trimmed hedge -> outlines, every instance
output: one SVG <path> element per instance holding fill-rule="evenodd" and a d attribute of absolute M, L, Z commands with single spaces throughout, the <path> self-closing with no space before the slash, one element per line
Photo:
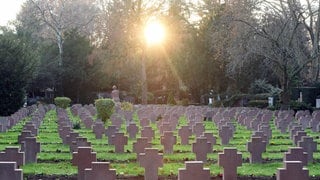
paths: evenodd
<path fill-rule="evenodd" d="M 55 105 L 61 108 L 65 109 L 70 106 L 71 100 L 70 98 L 66 97 L 56 97 L 54 100 Z"/>
<path fill-rule="evenodd" d="M 98 99 L 95 101 L 95 105 L 97 110 L 97 117 L 101 119 L 104 122 L 106 122 L 110 117 L 113 113 L 115 109 L 115 104 L 113 100 L 108 98 L 104 98 L 106 99 Z"/>

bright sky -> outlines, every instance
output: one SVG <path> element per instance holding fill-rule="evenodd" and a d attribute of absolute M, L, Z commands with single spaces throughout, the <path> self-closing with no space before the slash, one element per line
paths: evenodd
<path fill-rule="evenodd" d="M 9 21 L 14 20 L 16 18 L 16 14 L 20 11 L 21 6 L 25 0 L 0 0 L 0 26 L 6 26 L 8 22 Z"/>

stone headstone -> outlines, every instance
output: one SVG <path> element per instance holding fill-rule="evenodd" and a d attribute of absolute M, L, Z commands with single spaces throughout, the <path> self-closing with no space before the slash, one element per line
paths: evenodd
<path fill-rule="evenodd" d="M 22 169 L 17 169 L 16 164 L 16 162 L 12 162 L 0 161 L 0 179 L 3 180 L 23 180 L 23 174 Z"/>
<path fill-rule="evenodd" d="M 163 155 L 158 153 L 158 149 L 150 148 L 146 148 L 145 151 L 145 153 L 140 153 L 139 158 L 140 166 L 144 167 L 145 169 L 144 179 L 149 180 L 158 180 L 158 168 L 163 166 Z"/>
<path fill-rule="evenodd" d="M 137 161 L 139 157 L 140 152 L 141 153 L 144 153 L 145 148 L 151 148 L 152 146 L 152 144 L 148 142 L 148 138 L 144 137 L 140 137 L 142 138 L 138 138 L 136 143 L 135 141 L 133 144 L 133 152 L 137 153 Z"/>
<path fill-rule="evenodd" d="M 139 130 L 138 126 L 134 123 L 130 123 L 128 127 L 127 125 L 127 131 L 129 135 L 130 140 L 131 139 L 135 139 L 136 138 L 136 134 L 140 131 Z"/>
<path fill-rule="evenodd" d="M 95 135 L 96 139 L 102 139 L 102 137 L 106 130 L 105 131 L 104 123 L 101 121 L 96 121 L 93 126 L 93 131 Z"/>
<path fill-rule="evenodd" d="M 78 168 L 78 180 L 83 180 L 85 175 L 85 169 L 87 168 L 91 168 L 92 162 L 94 162 L 97 160 L 96 157 L 96 153 L 92 151 L 91 147 L 79 147 L 78 150 L 78 152 L 73 152 L 72 165 L 77 166 Z"/>
<path fill-rule="evenodd" d="M 250 163 L 262 163 L 262 153 L 266 151 L 266 142 L 261 140 L 263 139 L 260 137 L 252 137 L 250 142 L 247 143 L 247 149 L 249 153 L 250 151 Z"/>
<path fill-rule="evenodd" d="M 289 152 L 285 152 L 284 161 L 301 161 L 303 166 L 307 166 L 308 164 L 308 156 L 306 152 L 304 152 L 302 147 L 291 147 L 290 149 L 289 147 Z"/>
<path fill-rule="evenodd" d="M 118 133 L 115 133 L 112 137 L 112 141 L 115 147 L 115 153 L 124 153 L 124 146 L 128 144 L 128 137 L 123 134 L 125 133 L 116 132 Z"/>
<path fill-rule="evenodd" d="M 117 131 L 118 133 L 118 128 L 116 126 L 112 125 L 110 125 L 106 130 L 105 134 L 108 138 L 108 143 L 109 145 L 113 145 L 112 142 L 112 137 Z"/>
<path fill-rule="evenodd" d="M 303 131 L 297 131 L 295 135 L 294 134 L 293 139 L 294 145 L 297 145 L 298 141 L 302 140 L 303 135 L 304 136 L 307 136 L 307 133 Z"/>
<path fill-rule="evenodd" d="M 206 137 L 208 142 L 212 143 L 211 144 L 211 148 L 210 146 L 211 151 L 210 154 L 213 150 L 213 145 L 217 144 L 216 143 L 216 137 L 212 134 L 214 133 L 209 132 L 205 132 L 200 136 L 202 137 Z"/>
<path fill-rule="evenodd" d="M 226 145 L 229 144 L 229 140 L 233 137 L 233 133 L 231 128 L 228 126 L 222 126 L 220 130 L 219 131 L 219 135 L 221 139 L 221 143 L 222 145 Z"/>
<path fill-rule="evenodd" d="M 305 167 L 304 169 L 301 161 L 285 161 L 284 163 L 285 167 L 283 168 L 278 168 L 277 175 L 277 180 L 308 180 L 309 178 L 309 173 L 307 169 Z"/>
<path fill-rule="evenodd" d="M 178 131 L 178 133 L 180 137 L 181 141 L 181 145 L 189 145 L 189 138 L 192 134 L 192 129 L 188 126 L 182 126 Z"/>
<path fill-rule="evenodd" d="M 176 135 L 175 137 L 172 131 L 165 131 L 163 136 L 161 136 L 161 143 L 164 147 L 164 154 L 172 154 L 173 152 L 173 147 L 176 143 L 177 142 L 176 137 Z"/>
<path fill-rule="evenodd" d="M 300 126 L 293 126 L 291 130 L 290 128 L 290 137 L 292 140 L 297 131 L 303 131 L 302 127 Z"/>
<path fill-rule="evenodd" d="M 196 142 L 192 144 L 192 150 L 196 155 L 196 161 L 201 161 L 206 162 L 207 160 L 207 154 L 212 151 L 211 148 L 211 143 L 209 143 L 205 137 L 198 137 L 196 140 Z"/>
<path fill-rule="evenodd" d="M 155 135 L 155 133 L 153 129 L 151 128 L 153 127 L 147 126 L 145 127 L 141 130 L 141 137 L 145 137 L 149 139 L 148 140 L 150 143 L 153 139 Z"/>
<path fill-rule="evenodd" d="M 115 180 L 116 178 L 116 170 L 114 169 L 110 169 L 110 163 L 106 162 L 92 162 L 91 168 L 86 168 L 84 174 L 84 180 L 104 180 L 102 179 L 111 180 Z"/>
<path fill-rule="evenodd" d="M 17 167 L 20 167 L 25 164 L 25 157 L 24 152 L 21 152 L 19 147 L 6 147 L 5 151 L 1 152 L 0 153 L 0 161 L 12 161 L 17 163 Z"/>
<path fill-rule="evenodd" d="M 71 129 L 71 127 L 69 126 L 63 126 L 62 129 L 59 129 L 59 133 L 60 137 L 62 140 L 63 144 L 67 145 L 67 136 L 70 135 Z"/>
<path fill-rule="evenodd" d="M 26 131 L 24 129 L 18 137 L 18 143 L 21 144 L 23 140 L 24 142 L 26 138 L 29 137 L 34 137 L 31 132 L 32 131 Z"/>
<path fill-rule="evenodd" d="M 36 138 L 34 137 L 27 137 L 21 144 L 21 151 L 24 152 L 25 156 L 25 163 L 32 163 L 37 162 L 37 153 L 41 152 L 40 151 L 40 143 L 38 142 L 36 142 Z"/>
<path fill-rule="evenodd" d="M 201 161 L 186 161 L 185 164 L 186 167 L 184 168 L 179 168 L 178 176 L 178 180 L 210 180 L 210 172 L 209 168 L 203 168 L 203 162 Z"/>
<path fill-rule="evenodd" d="M 235 148 L 224 148 L 224 149 L 223 153 L 218 153 L 219 159 L 218 157 L 218 162 L 219 166 L 222 166 L 224 170 L 223 175 L 223 179 L 226 180 L 237 180 L 237 167 L 242 165 L 242 154 L 237 152 L 237 149 Z"/>
<path fill-rule="evenodd" d="M 313 141 L 313 138 L 312 137 L 304 136 L 301 141 L 298 141 L 298 146 L 303 148 L 303 151 L 307 153 L 308 155 L 308 162 L 313 162 L 313 153 L 317 151 L 317 142 Z"/>
<path fill-rule="evenodd" d="M 142 118 L 141 117 L 140 122 L 141 127 L 145 127 L 150 125 L 150 120 L 147 118 Z"/>
<path fill-rule="evenodd" d="M 199 137 L 204 133 L 205 129 L 203 123 L 198 122 L 193 126 L 193 130 L 192 128 L 194 134 L 195 134 L 196 137 Z"/>
<path fill-rule="evenodd" d="M 74 141 L 75 142 L 78 137 L 80 137 L 79 134 L 80 133 L 74 132 L 70 132 L 68 136 L 67 134 L 66 141 L 66 142 L 70 147 Z"/>
<path fill-rule="evenodd" d="M 33 136 L 37 136 L 38 134 L 38 130 L 32 122 L 27 122 L 24 127 L 23 130 L 27 131 L 31 131 L 31 132 Z"/>
<path fill-rule="evenodd" d="M 91 147 L 91 143 L 87 141 L 87 138 L 83 137 L 77 137 L 75 141 L 74 140 L 70 146 L 70 152 L 77 152 L 79 147 Z"/>

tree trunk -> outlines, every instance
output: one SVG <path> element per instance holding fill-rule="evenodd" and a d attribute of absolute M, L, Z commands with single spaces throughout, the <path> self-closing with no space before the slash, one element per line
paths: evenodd
<path fill-rule="evenodd" d="M 281 87 L 283 91 L 282 92 L 280 95 L 280 105 L 281 105 L 280 109 L 283 110 L 288 110 L 290 106 L 291 94 L 290 85 L 290 81 L 288 76 L 286 72 L 284 72 L 283 75 L 282 84 L 281 82 Z"/>

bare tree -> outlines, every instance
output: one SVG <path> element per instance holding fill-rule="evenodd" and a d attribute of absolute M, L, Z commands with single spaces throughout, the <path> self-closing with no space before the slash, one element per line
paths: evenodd
<path fill-rule="evenodd" d="M 249 35 L 246 41 L 246 52 L 242 59 L 233 59 L 229 67 L 241 66 L 246 60 L 250 60 L 250 56 L 258 56 L 263 57 L 262 63 L 267 67 L 269 67 L 278 78 L 282 91 L 280 98 L 283 105 L 287 106 L 290 101 L 291 90 L 290 89 L 294 84 L 294 80 L 297 78 L 301 78 L 301 72 L 307 69 L 307 66 L 313 63 L 318 56 L 317 48 L 314 47 L 316 43 L 316 38 L 310 41 L 308 37 L 314 36 L 319 29 L 309 29 L 309 25 L 307 24 L 306 13 L 301 3 L 295 0 L 280 0 L 276 1 L 262 1 L 262 6 L 264 11 L 261 11 L 258 17 L 258 23 L 254 24 L 244 19 L 234 19 L 237 21 L 245 24 L 250 28 L 247 32 Z"/>

